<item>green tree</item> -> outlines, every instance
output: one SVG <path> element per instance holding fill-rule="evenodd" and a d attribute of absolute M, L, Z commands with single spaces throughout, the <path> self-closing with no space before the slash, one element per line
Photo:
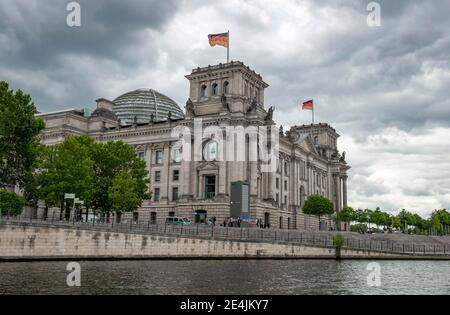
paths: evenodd
<path fill-rule="evenodd" d="M 448 232 L 448 228 L 450 225 L 450 214 L 444 209 L 440 209 L 442 210 L 436 210 L 432 212 L 431 218 L 432 226 L 435 231 L 439 233 L 446 233 Z"/>
<path fill-rule="evenodd" d="M 362 224 L 370 222 L 369 221 L 368 213 L 365 210 L 359 209 L 357 210 L 356 211 L 356 221 Z"/>
<path fill-rule="evenodd" d="M 92 204 L 93 208 L 107 214 L 113 209 L 113 202 L 109 196 L 109 192 L 116 174 L 122 172 L 126 172 L 132 177 L 135 182 L 135 190 L 139 198 L 145 199 L 149 199 L 148 188 L 149 181 L 147 177 L 148 173 L 145 161 L 138 158 L 134 149 L 127 144 L 121 141 L 113 141 L 115 142 L 100 143 L 95 146 L 92 153 L 92 159 L 94 163 L 95 176 L 94 181 L 94 190 L 92 200 Z"/>
<path fill-rule="evenodd" d="M 386 213 L 385 213 L 378 208 L 377 209 L 370 213 L 370 221 L 376 225 L 377 227 L 378 230 L 380 226 L 385 225 L 386 225 L 388 220 L 389 220 L 389 215 Z"/>
<path fill-rule="evenodd" d="M 398 218 L 399 218 L 402 224 L 402 227 L 406 233 L 408 230 L 408 226 L 415 226 L 416 224 L 416 219 L 412 213 L 405 210 L 405 209 L 401 209 L 403 210 L 398 214 Z"/>
<path fill-rule="evenodd" d="M 10 192 L 3 189 L 0 189 L 0 216 L 9 215 L 14 215 L 12 216 L 18 215 L 21 213 L 26 201 L 23 197 L 19 196 L 13 192 Z"/>
<path fill-rule="evenodd" d="M 315 215 L 319 217 L 319 221 L 320 223 L 321 216 L 324 215 L 330 215 L 334 213 L 334 210 L 332 202 L 328 199 L 322 196 L 318 195 L 310 195 L 305 202 L 303 209 L 303 213 L 310 215 Z"/>
<path fill-rule="evenodd" d="M 27 174 L 31 170 L 39 150 L 39 133 L 44 127 L 44 121 L 35 117 L 37 110 L 30 96 L 19 90 L 14 93 L 4 81 L 0 81 L 0 187 L 4 187 L 14 185 L 24 186 Z"/>
<path fill-rule="evenodd" d="M 116 216 L 119 223 L 122 213 L 129 212 L 133 211 L 142 204 L 143 200 L 143 196 L 139 191 L 139 186 L 138 179 L 132 177 L 132 175 L 124 171 L 118 172 L 113 179 L 111 187 L 109 189 L 108 196 L 112 206 L 112 211 L 116 213 Z"/>
<path fill-rule="evenodd" d="M 333 240 L 335 247 L 336 259 L 338 259 L 338 261 L 341 257 L 341 249 L 343 246 L 345 242 L 345 241 L 344 237 L 340 234 L 336 234 Z"/>
<path fill-rule="evenodd" d="M 396 230 L 397 229 L 401 230 L 404 226 L 401 221 L 399 217 L 394 217 L 393 226 Z"/>
<path fill-rule="evenodd" d="M 346 222 L 344 223 L 349 226 L 351 221 L 355 221 L 357 218 L 357 214 L 355 210 L 353 208 L 349 207 L 344 207 L 343 209 L 339 211 L 337 218 L 340 221 Z"/>
<path fill-rule="evenodd" d="M 40 170 L 37 175 L 36 181 L 38 189 L 38 194 L 41 199 L 44 200 L 47 206 L 61 205 L 61 217 L 63 210 L 64 201 L 64 193 L 73 193 L 79 198 L 85 201 L 85 205 L 89 206 L 92 198 L 94 185 L 94 165 L 91 158 L 90 146 L 86 145 L 87 137 L 66 137 L 63 143 L 54 146 L 48 147 L 43 151 L 42 160 L 40 166 Z M 70 204 L 66 203 L 66 216 L 68 213 Z"/>

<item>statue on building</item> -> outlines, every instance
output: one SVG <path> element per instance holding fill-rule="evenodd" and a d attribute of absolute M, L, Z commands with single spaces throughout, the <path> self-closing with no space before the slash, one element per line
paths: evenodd
<path fill-rule="evenodd" d="M 339 155 L 337 151 L 336 151 L 332 153 L 331 156 L 332 159 L 338 159 L 339 157 Z"/>
<path fill-rule="evenodd" d="M 279 130 L 279 134 L 282 138 L 284 136 L 284 132 L 283 127 L 281 124 Z"/>
<path fill-rule="evenodd" d="M 276 107 L 271 106 L 268 111 L 267 116 L 266 114 L 265 120 L 268 122 L 273 120 L 273 115 L 275 108 Z"/>
<path fill-rule="evenodd" d="M 133 126 L 136 127 L 137 127 L 138 123 L 137 116 L 134 116 Z"/>
<path fill-rule="evenodd" d="M 167 121 L 170 122 L 172 121 L 172 114 L 170 110 L 167 115 Z"/>
<path fill-rule="evenodd" d="M 345 158 L 346 160 L 346 152 L 344 151 L 341 156 L 340 158 L 340 162 L 344 162 L 345 163 L 346 162 Z"/>
<path fill-rule="evenodd" d="M 249 113 L 255 111 L 256 111 L 258 104 L 256 98 L 257 97 L 253 98 L 253 100 L 252 100 L 247 112 Z"/>
<path fill-rule="evenodd" d="M 186 108 L 186 115 L 189 116 L 194 116 L 194 105 L 191 99 L 189 98 L 186 103 L 185 110 Z"/>

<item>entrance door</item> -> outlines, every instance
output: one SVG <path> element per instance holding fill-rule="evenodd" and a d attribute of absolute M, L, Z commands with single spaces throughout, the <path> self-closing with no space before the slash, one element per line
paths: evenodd
<path fill-rule="evenodd" d="M 194 219 L 195 223 L 202 224 L 206 223 L 207 217 L 207 211 L 203 210 L 196 210 Z"/>
<path fill-rule="evenodd" d="M 270 214 L 266 212 L 264 215 L 264 226 L 265 228 L 269 228 L 270 226 Z"/>

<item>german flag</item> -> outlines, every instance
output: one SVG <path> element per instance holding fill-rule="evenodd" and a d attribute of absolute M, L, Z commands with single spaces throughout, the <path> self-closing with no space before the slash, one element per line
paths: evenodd
<path fill-rule="evenodd" d="M 209 34 L 208 37 L 209 43 L 211 47 L 218 45 L 225 47 L 228 47 L 229 43 L 229 34 L 227 33 L 221 33 L 219 34 Z"/>
<path fill-rule="evenodd" d="M 309 101 L 303 103 L 302 109 L 305 110 L 313 110 L 313 100 L 309 100 Z"/>

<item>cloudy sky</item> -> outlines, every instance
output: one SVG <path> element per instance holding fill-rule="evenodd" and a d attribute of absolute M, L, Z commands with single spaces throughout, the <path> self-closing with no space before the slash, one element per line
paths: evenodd
<path fill-rule="evenodd" d="M 102 97 L 113 99 L 127 91 L 145 87 L 158 90 L 184 105 L 188 95 L 188 83 L 184 76 L 194 68 L 226 61 L 226 50 L 221 47 L 209 47 L 206 34 L 231 30 L 231 59 L 243 61 L 263 76 L 270 86 L 266 91 L 266 106 L 276 105 L 275 120 L 286 127 L 310 122 L 310 112 L 300 112 L 297 105 L 301 100 L 314 98 L 316 103 L 316 120 L 333 124 L 341 135 L 340 146 L 352 167 L 349 185 L 349 202 L 355 207 L 381 207 L 389 212 L 404 208 L 426 215 L 436 208 L 450 208 L 450 23 L 448 18 L 450 0 L 421 1 L 395 0 L 378 1 L 381 8 L 381 27 L 369 27 L 367 23 L 367 0 L 293 0 L 161 1 L 139 0 L 81 0 L 81 27 L 70 27 L 66 23 L 68 1 L 0 0 L 0 80 L 7 80 L 13 89 L 22 89 L 31 94 L 40 111 L 49 111 L 73 108 L 93 107 L 95 99 Z"/>

